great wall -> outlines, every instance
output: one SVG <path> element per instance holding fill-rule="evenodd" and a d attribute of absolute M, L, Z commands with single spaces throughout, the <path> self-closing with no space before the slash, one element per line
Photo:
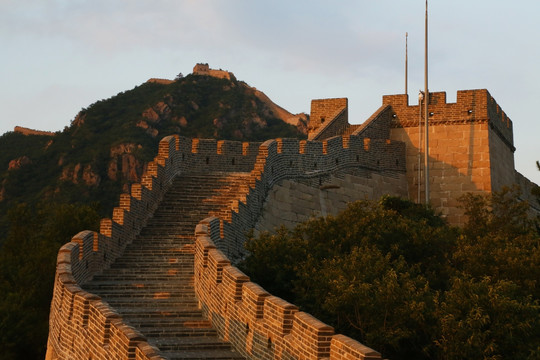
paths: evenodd
<path fill-rule="evenodd" d="M 244 255 L 243 244 L 246 232 L 252 229 L 269 230 L 280 224 L 292 226 L 312 215 L 334 213 L 344 208 L 348 202 L 388 194 L 417 199 L 416 195 L 422 188 L 418 156 L 422 154 L 419 121 L 420 106 L 409 105 L 407 95 L 383 96 L 383 105 L 362 125 L 349 125 L 346 99 L 313 100 L 309 140 L 275 139 L 260 143 L 243 143 L 168 136 L 160 142 L 158 155 L 148 166 L 141 182 L 132 185 L 130 193 L 122 194 L 111 218 L 102 220 L 99 233 L 83 231 L 62 247 L 58 255 L 53 297 L 51 307 L 47 359 L 320 359 L 381 359 L 380 353 L 346 336 L 335 334 L 333 329 L 284 300 L 271 295 L 235 267 L 234 263 Z M 510 184 L 520 184 L 525 198 L 537 212 L 540 206 L 528 195 L 533 184 L 514 170 L 512 123 L 486 90 L 458 91 L 457 103 L 447 103 L 445 93 L 430 93 L 430 135 L 431 203 L 452 224 L 460 224 L 464 217 L 456 199 L 467 192 L 488 193 Z"/>

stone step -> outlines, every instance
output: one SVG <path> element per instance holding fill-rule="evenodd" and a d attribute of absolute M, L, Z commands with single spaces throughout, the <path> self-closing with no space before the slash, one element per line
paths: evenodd
<path fill-rule="evenodd" d="M 107 288 L 109 289 L 94 289 L 92 293 L 105 298 L 108 300 L 115 299 L 130 299 L 140 301 L 147 299 L 153 299 L 157 300 L 166 299 L 184 301 L 197 301 L 194 291 L 183 291 L 179 289 L 173 289 L 167 288 L 156 291 L 155 289 L 137 288 L 126 289 L 118 288 L 113 289 Z"/>
<path fill-rule="evenodd" d="M 138 264 L 134 261 L 130 262 L 126 262 L 116 263 L 111 264 L 111 268 L 108 270 L 116 272 L 118 270 L 123 270 L 135 272 L 139 271 L 143 269 L 149 269 L 151 273 L 155 270 L 180 270 L 184 269 L 187 270 L 194 265 L 188 266 L 191 264 L 173 263 L 159 263 L 159 265 L 149 263 L 147 264 Z"/>
<path fill-rule="evenodd" d="M 161 282 L 165 283 L 171 281 L 179 282 L 179 276 L 174 273 L 163 273 L 163 269 L 160 273 L 149 274 L 145 273 L 135 274 L 118 275 L 114 276 L 110 275 L 98 275 L 94 276 L 93 280 L 100 281 L 106 280 L 113 281 L 119 281 L 124 280 L 136 282 L 143 281 L 153 281 L 157 283 Z M 193 280 L 193 273 L 187 276 L 190 282 Z M 90 283 L 84 286 L 88 286 L 91 282 Z"/>
<path fill-rule="evenodd" d="M 117 265 L 128 264 L 135 267 L 142 266 L 155 266 L 156 264 L 165 265 L 165 264 L 173 266 L 174 265 L 181 267 L 193 266 L 193 252 L 184 257 L 180 256 L 183 254 L 156 255 L 152 255 L 144 256 L 144 254 L 130 254 L 127 256 L 123 257 L 113 264 Z"/>
<path fill-rule="evenodd" d="M 234 360 L 245 359 L 241 355 L 237 353 L 232 350 L 228 351 L 224 350 L 195 350 L 173 351 L 163 351 L 161 352 L 164 357 L 170 360 L 196 360 L 200 359 L 211 360 Z"/>
<path fill-rule="evenodd" d="M 183 260 L 188 259 L 193 256 L 194 251 L 194 247 L 184 247 L 161 249 L 142 248 L 138 248 L 130 247 L 132 248 L 127 248 L 125 254 L 117 260 L 136 257 L 147 259 L 155 259 L 166 260 L 171 257 L 182 258 Z"/>
<path fill-rule="evenodd" d="M 127 319 L 137 321 L 145 319 L 149 321 L 156 320 L 167 320 L 171 319 L 175 321 L 183 321 L 181 320 L 187 317 L 194 318 L 202 318 L 202 311 L 197 307 L 184 307 L 182 308 L 177 306 L 173 307 L 162 306 L 150 309 L 144 308 L 144 309 L 132 307 L 121 307 L 119 306 L 114 309 L 120 314 L 125 315 Z"/>
<path fill-rule="evenodd" d="M 145 252 L 150 253 L 161 254 L 170 252 L 183 253 L 193 253 L 194 249 L 194 238 L 189 240 L 189 242 L 176 244 L 174 243 L 164 243 L 157 241 L 147 241 L 145 240 L 133 242 L 126 247 L 125 254 L 128 255 L 132 252 Z"/>
<path fill-rule="evenodd" d="M 176 291 L 187 292 L 193 290 L 193 284 L 190 282 L 183 282 L 182 284 L 178 284 L 175 280 L 168 283 L 144 282 L 128 282 L 124 284 L 117 284 L 121 281 L 111 281 L 109 282 L 93 283 L 85 286 L 85 290 L 96 294 L 101 291 L 102 292 L 109 290 L 130 291 L 130 290 L 151 291 L 157 292 L 158 291 Z"/>
<path fill-rule="evenodd" d="M 197 310 L 198 303 L 195 298 L 189 299 L 176 299 L 166 298 L 162 299 L 142 298 L 135 298 L 131 297 L 121 298 L 114 298 L 108 297 L 103 299 L 108 303 L 114 308 L 118 307 L 125 308 L 150 309 L 154 308 L 169 307 L 176 307 L 180 310 Z"/>
<path fill-rule="evenodd" d="M 194 277 L 193 275 L 185 276 L 168 276 L 164 275 L 160 276 L 152 276 L 145 274 L 138 275 L 134 275 L 123 277 L 119 276 L 115 277 L 102 278 L 98 278 L 97 281 L 101 281 L 105 280 L 110 281 L 129 281 L 135 284 L 145 281 L 149 281 L 153 282 L 157 284 L 163 284 L 165 288 L 171 284 L 178 286 L 181 286 L 185 284 L 192 286 Z M 87 284 L 84 287 L 91 286 L 91 282 Z"/>
<path fill-rule="evenodd" d="M 158 338 L 152 341 L 154 343 L 162 350 L 178 350 L 183 348 L 175 347 L 181 342 L 179 338 L 192 338 L 203 337 L 218 340 L 217 331 L 211 327 L 201 328 L 164 327 L 154 327 L 150 328 L 140 328 L 140 331 L 144 332 L 144 335 L 151 340 L 150 338 Z M 184 343 L 189 343 L 189 341 L 185 341 Z"/>
<path fill-rule="evenodd" d="M 176 352 L 184 354 L 198 352 L 200 357 L 198 358 L 213 359 L 219 354 L 219 356 L 226 356 L 223 358 L 231 358 L 231 356 L 238 356 L 236 353 L 232 352 L 230 344 L 219 340 L 217 336 L 211 337 L 209 335 L 206 337 L 187 337 L 171 338 L 149 339 L 151 343 L 152 343 L 163 351 L 172 352 Z M 210 357 L 202 355 L 211 351 L 213 353 Z M 171 354 L 167 356 L 170 358 Z"/>
<path fill-rule="evenodd" d="M 142 330 L 142 329 L 154 327 L 165 327 L 180 326 L 186 328 L 211 328 L 212 326 L 210 322 L 202 317 L 202 311 L 194 315 L 178 315 L 174 317 L 166 317 L 162 316 L 158 317 L 138 317 L 130 316 L 129 322 L 132 326 L 136 326 Z"/>
<path fill-rule="evenodd" d="M 232 350 L 229 344 L 218 339 L 217 334 L 209 321 L 204 319 L 194 292 L 194 233 L 196 225 L 203 219 L 209 216 L 217 216 L 227 220 L 231 218 L 231 205 L 237 200 L 245 199 L 245 195 L 249 190 L 248 183 L 249 173 L 212 173 L 176 178 L 152 217 L 131 244 L 127 246 L 123 255 L 101 274 L 96 276 L 83 288 L 100 296 L 114 308 L 126 321 L 137 329 L 154 345 L 159 348 L 162 355 L 169 359 L 243 359 Z"/>
<path fill-rule="evenodd" d="M 149 281 L 153 280 L 157 277 L 162 278 L 171 278 L 175 276 L 193 276 L 194 270 L 192 266 L 184 267 L 177 266 L 175 267 L 168 266 L 166 267 L 161 265 L 154 267 L 124 268 L 121 267 L 111 268 L 105 271 L 101 275 L 97 275 L 93 278 L 97 280 L 102 280 L 106 277 L 110 277 L 110 280 L 122 280 L 124 275 L 126 280 L 131 280 L 140 278 L 140 275 L 149 275 Z"/>
<path fill-rule="evenodd" d="M 170 262 L 173 260 L 180 262 L 189 261 L 190 258 L 193 258 L 194 252 L 193 250 L 175 251 L 164 251 L 158 252 L 147 249 L 145 250 L 134 250 L 130 251 L 123 256 L 122 256 L 121 260 L 128 261 L 136 261 L 140 262 L 142 261 L 150 263 L 157 262 Z"/>
<path fill-rule="evenodd" d="M 96 295 L 100 295 L 105 297 L 109 300 L 113 301 L 129 299 L 137 300 L 150 299 L 160 300 L 165 299 L 185 301 L 196 301 L 194 289 L 187 291 L 183 291 L 177 288 L 173 288 L 174 284 L 170 284 L 168 287 L 161 289 L 136 288 L 128 289 L 115 288 L 95 289 L 93 290 Z"/>

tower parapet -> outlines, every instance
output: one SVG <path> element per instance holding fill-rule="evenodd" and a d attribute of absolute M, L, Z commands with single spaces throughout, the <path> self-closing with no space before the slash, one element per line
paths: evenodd
<path fill-rule="evenodd" d="M 448 103 L 446 99 L 446 92 L 434 92 L 429 94 L 429 125 L 442 125 L 446 124 L 469 123 L 473 122 L 477 123 L 490 122 L 490 127 L 496 130 L 497 134 L 512 152 L 516 150 L 513 145 L 513 136 L 512 123 L 510 119 L 504 112 L 485 88 L 478 90 L 462 90 L 457 92 L 457 99 L 455 103 Z M 383 105 L 390 105 L 394 109 L 395 115 L 393 123 L 393 127 L 400 127 L 418 126 L 419 116 L 419 105 L 409 105 L 408 100 L 408 95 L 387 95 L 383 96 Z"/>

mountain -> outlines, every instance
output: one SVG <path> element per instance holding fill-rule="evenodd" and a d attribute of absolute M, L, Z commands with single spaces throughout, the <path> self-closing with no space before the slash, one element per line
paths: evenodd
<path fill-rule="evenodd" d="M 253 141 L 259 141 L 279 137 L 292 137 L 305 138 L 307 115 L 293 115 L 272 102 L 266 95 L 231 76 L 220 78 L 204 68 L 203 74 L 193 74 L 173 80 L 152 79 L 130 90 L 83 108 L 63 131 L 54 133 L 18 128 L 0 136 L 0 345 L 3 350 L 2 359 L 44 359 L 48 329 L 47 322 L 53 286 L 57 250 L 81 229 L 99 230 L 100 217 L 110 217 L 121 192 L 128 189 L 129 184 L 139 182 L 146 162 L 152 160 L 157 153 L 159 140 L 165 136 L 175 134 L 190 137 Z"/>
<path fill-rule="evenodd" d="M 140 180 L 144 164 L 155 156 L 159 139 L 171 134 L 178 134 L 188 137 L 224 139 L 244 141 L 259 141 L 279 137 L 305 137 L 306 114 L 293 115 L 275 104 L 262 92 L 233 77 L 229 79 L 194 74 L 174 80 L 151 79 L 129 91 L 122 92 L 108 99 L 99 101 L 81 110 L 72 122 L 62 132 L 48 133 L 19 128 L 0 137 L 0 209 L 4 215 L 11 205 L 17 202 L 33 202 L 36 198 L 64 202 L 78 201 L 82 202 L 97 201 L 101 204 L 103 216 L 109 213 L 119 192 L 129 184 Z M 5 233 L 5 219 L 0 219 L 0 236 Z"/>

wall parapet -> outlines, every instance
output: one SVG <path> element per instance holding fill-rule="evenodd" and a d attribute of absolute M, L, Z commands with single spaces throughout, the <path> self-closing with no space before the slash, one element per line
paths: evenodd
<path fill-rule="evenodd" d="M 74 236 L 71 242 L 63 246 L 59 252 L 50 314 L 47 359 L 87 359 L 90 354 L 96 359 L 123 358 L 136 354 L 136 359 L 162 359 L 141 334 L 123 322 L 122 318 L 100 298 L 83 290 L 81 286 L 106 269 L 122 254 L 126 246 L 134 240 L 154 212 L 175 177 L 193 173 L 222 171 L 227 172 L 250 172 L 250 189 L 245 202 L 236 202 L 230 222 L 217 220 L 217 226 L 212 226 L 210 233 L 220 250 L 212 250 L 209 259 L 218 270 L 214 281 L 219 284 L 234 284 L 234 299 L 245 299 L 249 292 L 254 300 L 250 308 L 256 314 L 256 318 L 263 316 L 261 302 L 267 297 L 276 303 L 277 311 L 293 313 L 293 305 L 280 306 L 281 302 L 253 285 L 240 287 L 239 282 L 248 282 L 249 278 L 228 267 L 231 258 L 242 253 L 245 231 L 254 226 L 268 190 L 281 179 L 303 178 L 318 181 L 330 173 L 355 168 L 360 168 L 388 175 L 405 172 L 404 144 L 396 141 L 362 138 L 358 136 L 334 137 L 323 142 L 288 139 L 269 140 L 264 143 L 246 143 L 208 139 L 190 139 L 174 135 L 163 138 L 159 144 L 158 155 L 147 166 L 140 183 L 132 184 L 130 193 L 120 194 L 119 205 L 113 209 L 112 217 L 101 221 L 99 232 L 84 231 Z M 282 332 L 288 331 L 288 322 L 282 325 Z M 220 226 L 224 227 L 224 239 L 220 238 L 221 231 Z"/>
<path fill-rule="evenodd" d="M 370 139 L 354 135 L 348 136 L 338 136 L 322 141 L 317 141 L 290 139 L 279 139 L 269 140 L 260 145 L 259 151 L 249 181 L 250 190 L 243 201 L 237 203 L 233 210 L 231 222 L 223 223 L 225 238 L 215 243 L 233 262 L 244 256 L 243 241 L 246 233 L 255 226 L 256 222 L 262 211 L 264 202 L 270 189 L 276 184 L 285 179 L 305 180 L 310 184 L 319 186 L 330 178 L 331 174 L 342 172 L 346 173 L 361 169 L 368 173 L 374 173 L 394 178 L 406 173 L 405 147 L 404 143 L 385 139 Z"/>
<path fill-rule="evenodd" d="M 298 307 L 270 294 L 258 285 L 250 281 L 249 277 L 233 266 L 223 253 L 216 246 L 214 241 L 219 241 L 219 218 L 207 218 L 200 222 L 196 229 L 195 264 L 195 289 L 201 308 L 223 338 L 232 343 L 240 354 L 248 359 L 274 359 L 279 358 L 313 359 L 328 358 L 332 360 L 351 359 L 377 360 L 382 358 L 380 353 L 346 336 L 334 334 L 334 329 L 305 312 L 299 311 Z"/>
<path fill-rule="evenodd" d="M 83 290 L 82 285 L 107 268 L 122 254 L 125 248 L 139 233 L 155 210 L 174 178 L 180 174 L 208 171 L 250 171 L 257 156 L 258 144 L 198 139 L 189 139 L 178 136 L 168 136 L 160 141 L 158 155 L 149 163 L 140 183 L 132 184 L 130 193 L 120 194 L 119 206 L 113 209 L 112 218 L 102 219 L 99 232 L 83 231 L 73 237 L 72 241 L 62 246 L 58 255 L 49 324 L 49 336 L 47 348 L 47 359 L 87 359 L 90 354 L 97 358 L 126 358 L 136 353 L 136 359 L 162 359 L 137 331 L 124 323 L 119 315 L 98 297 Z"/>

